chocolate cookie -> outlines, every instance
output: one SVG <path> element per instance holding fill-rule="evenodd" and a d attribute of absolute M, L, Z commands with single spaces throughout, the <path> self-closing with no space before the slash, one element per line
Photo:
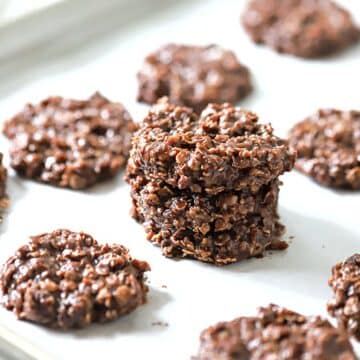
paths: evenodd
<path fill-rule="evenodd" d="M 65 329 L 72 328 L 81 328 L 96 322 L 106 322 L 117 318 L 132 311 L 146 301 L 147 287 L 144 283 L 144 272 L 150 270 L 149 265 L 145 262 L 137 260 L 132 260 L 126 248 L 120 245 L 100 245 L 90 235 L 63 230 L 58 230 L 53 232 L 32 237 L 29 243 L 19 248 L 14 256 L 10 257 L 2 268 L 0 275 L 0 288 L 3 305 L 8 309 L 13 311 L 19 319 L 35 322 L 46 326 Z"/>
<path fill-rule="evenodd" d="M 2 165 L 3 159 L 3 155 L 4 154 L 0 153 L 0 211 L 8 207 L 8 202 L 9 202 L 7 194 L 7 172 L 6 168 Z M 1 220 L 1 214 L 0 216 L 0 222 Z"/>
<path fill-rule="evenodd" d="M 360 341 L 360 254 L 355 254 L 349 258 L 344 262 L 335 265 L 332 270 L 332 275 L 329 280 L 329 286 L 333 289 L 334 295 L 333 299 L 328 304 L 328 312 L 337 319 L 339 327 L 345 329 L 350 334 L 356 337 L 357 340 Z"/>
<path fill-rule="evenodd" d="M 59 97 L 51 97 L 36 105 L 26 105 L 22 112 L 21 112 L 5 123 L 4 133 L 11 141 L 11 165 L 20 175 L 53 185 L 75 189 L 83 189 L 103 180 L 113 177 L 126 162 L 129 152 L 132 134 L 137 128 L 126 109 L 119 103 L 113 103 L 98 93 L 96 93 L 87 100 L 72 100 Z"/>
<path fill-rule="evenodd" d="M 279 239 L 285 228 L 280 224 L 277 209 L 279 186 L 278 175 L 291 169 L 294 163 L 294 153 L 289 149 L 287 141 L 280 139 L 273 135 L 271 126 L 257 124 L 257 115 L 228 104 L 218 105 L 211 104 L 199 116 L 189 108 L 171 105 L 163 98 L 150 112 L 133 138 L 133 145 L 127 168 L 126 179 L 131 186 L 131 194 L 133 202 L 133 217 L 144 225 L 148 240 L 160 246 L 165 256 L 172 257 L 189 257 L 219 265 L 227 264 L 251 257 L 260 256 L 268 249 L 285 249 L 288 245 Z"/>
<path fill-rule="evenodd" d="M 247 32 L 256 43 L 263 43 L 281 53 L 286 53 L 305 58 L 314 58 L 329 55 L 346 48 L 360 39 L 360 30 L 354 23 L 349 13 L 331 0 L 251 0 L 248 5 L 242 17 L 242 22 Z"/>
<path fill-rule="evenodd" d="M 148 182 L 143 178 L 139 177 L 130 181 L 132 189 L 133 209 L 133 216 L 144 225 L 148 240 L 161 247 L 164 255 L 168 257 L 188 257 L 207 262 L 223 265 L 256 256 L 260 256 L 267 250 L 282 250 L 287 248 L 287 244 L 279 239 L 285 229 L 278 221 L 277 207 L 279 187 L 278 180 L 266 185 L 255 195 L 248 192 L 231 191 L 211 196 L 197 193 L 193 194 L 188 191 L 179 191 L 160 181 L 152 181 Z"/>
<path fill-rule="evenodd" d="M 346 333 L 333 327 L 328 321 L 318 316 L 312 317 L 307 317 L 275 305 L 271 305 L 265 308 L 259 308 L 257 317 L 241 317 L 229 322 L 222 322 L 203 331 L 200 338 L 200 347 L 196 360 L 268 360 L 272 359 L 293 360 L 356 360 L 356 357 Z"/>
<path fill-rule="evenodd" d="M 226 104 L 219 105 L 211 104 L 203 111 L 200 117 L 187 108 L 170 105 L 165 98 L 152 108 L 144 121 L 141 129 L 134 135 L 133 146 L 127 169 L 128 177 L 134 177 L 139 174 L 154 180 L 161 180 L 177 189 L 182 190 L 188 189 L 195 193 L 205 192 L 209 194 L 217 194 L 223 191 L 246 190 L 256 193 L 262 186 L 271 182 L 284 172 L 292 169 L 295 157 L 294 152 L 289 149 L 288 142 L 275 136 L 270 125 L 259 124 L 257 115 L 248 111 Z"/>
<path fill-rule="evenodd" d="M 251 82 L 249 70 L 243 65 L 239 63 L 234 53 L 215 45 L 205 46 L 192 46 L 168 44 L 146 57 L 142 68 L 137 75 L 139 84 L 138 101 L 154 104 L 160 97 L 168 96 L 171 102 L 178 105 L 192 106 L 198 113 L 211 102 L 235 102 L 246 96 L 251 90 Z"/>
<path fill-rule="evenodd" d="M 314 115 L 295 125 L 290 132 L 290 144 L 297 151 L 298 157 L 295 167 L 300 171 L 310 176 L 321 184 L 329 187 L 349 189 L 360 189 L 360 112 L 356 111 L 343 111 L 329 109 L 325 110 L 320 110 Z"/>

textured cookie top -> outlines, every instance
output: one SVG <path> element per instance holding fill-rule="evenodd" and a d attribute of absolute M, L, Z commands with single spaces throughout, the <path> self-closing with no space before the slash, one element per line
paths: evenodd
<path fill-rule="evenodd" d="M 310 176 L 320 183 L 330 187 L 354 189 L 360 189 L 360 112 L 356 111 L 342 111 L 330 109 L 320 110 L 317 113 L 294 126 L 290 132 L 290 144 L 298 152 L 298 159 L 295 165 L 297 169 Z"/>
<path fill-rule="evenodd" d="M 205 46 L 192 46 L 168 44 L 146 57 L 142 69 L 138 72 L 139 87 L 138 100 L 154 104 L 161 96 L 169 96 L 171 102 L 180 105 L 192 106 L 198 113 L 210 102 L 236 101 L 247 95 L 251 90 L 250 74 L 247 68 L 239 62 L 233 52 L 215 45 Z"/>
<path fill-rule="evenodd" d="M 309 58 L 324 56 L 340 50 L 359 40 L 360 38 L 360 30 L 354 23 L 349 13 L 345 10 L 330 0 L 251 0 L 247 8 L 242 17 L 242 21 L 245 28 L 255 42 L 260 43 L 264 43 L 278 51 L 291 54 L 302 57 Z"/>
<path fill-rule="evenodd" d="M 6 122 L 3 130 L 5 135 L 11 140 L 11 164 L 19 174 L 47 183 L 63 187 L 78 189 L 87 187 L 97 182 L 114 176 L 125 163 L 127 159 L 131 143 L 130 139 L 136 127 L 126 109 L 119 103 L 113 103 L 98 93 L 96 93 L 87 100 L 72 100 L 59 97 L 51 97 L 35 105 L 28 104 L 22 111 Z"/>
<path fill-rule="evenodd" d="M 343 328 L 360 341 L 360 254 L 355 254 L 343 262 L 335 265 L 332 270 L 332 275 L 329 280 L 329 284 L 332 288 L 334 293 L 334 297 L 328 304 L 328 310 L 331 315 L 337 318 L 339 326 Z"/>
<path fill-rule="evenodd" d="M 147 289 L 143 281 L 143 273 L 150 269 L 148 263 L 137 260 L 132 260 L 126 248 L 120 245 L 100 245 L 90 235 L 63 230 L 57 230 L 53 232 L 32 237 L 29 243 L 19 248 L 14 256 L 10 257 L 1 269 L 0 278 L 0 288 L 3 304 L 7 309 L 11 310 L 21 319 L 32 321 L 51 327 L 62 328 L 78 328 L 86 326 L 94 322 L 103 322 L 115 319 L 121 315 L 126 314 L 145 302 Z"/>
<path fill-rule="evenodd" d="M 268 183 L 293 167 L 295 156 L 288 146 L 288 142 L 273 135 L 273 130 L 270 125 L 263 125 L 258 123 L 258 118 L 255 114 L 228 104 L 217 105 L 211 104 L 205 109 L 199 117 L 187 108 L 170 105 L 165 99 L 151 109 L 142 126 L 133 139 L 133 146 L 128 166 L 128 178 L 143 174 L 147 177 L 157 180 L 162 180 L 169 184 L 182 190 L 189 189 L 194 192 L 218 193 L 225 190 L 236 190 L 247 189 L 252 192 L 257 192 L 261 186 Z"/>
<path fill-rule="evenodd" d="M 232 321 L 220 323 L 203 331 L 200 338 L 200 347 L 197 360 L 264 360 L 273 359 L 296 360 L 355 360 L 356 358 L 349 340 L 345 333 L 335 328 L 326 320 L 319 317 L 306 317 L 275 305 L 271 305 L 265 308 L 260 308 L 256 317 L 241 317 Z"/>

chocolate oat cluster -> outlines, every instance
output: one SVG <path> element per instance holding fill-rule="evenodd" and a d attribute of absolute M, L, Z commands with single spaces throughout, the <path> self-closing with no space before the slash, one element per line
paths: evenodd
<path fill-rule="evenodd" d="M 196 360 L 233 360 L 237 359 L 258 360 L 282 359 L 287 360 L 355 360 L 356 356 L 346 333 L 340 329 L 335 328 L 325 319 L 319 316 L 311 316 L 307 317 L 276 305 L 271 304 L 266 307 L 259 308 L 256 317 L 240 317 L 232 321 L 219 323 L 204 330 L 201 334 L 199 351 Z"/>
<path fill-rule="evenodd" d="M 234 102 L 240 100 L 249 94 L 252 89 L 250 71 L 246 66 L 239 62 L 234 52 L 223 48 L 217 45 L 199 46 L 176 44 L 167 44 L 147 56 L 144 60 L 143 66 L 137 75 L 139 85 L 138 94 L 138 100 L 146 103 L 153 104 L 161 97 L 168 96 L 171 102 L 178 105 L 190 106 L 200 113 L 210 102 Z"/>
<path fill-rule="evenodd" d="M 332 270 L 332 275 L 329 280 L 329 284 L 333 290 L 334 294 L 333 299 L 328 304 L 328 312 L 337 319 L 339 327 L 343 328 L 360 342 L 360 254 L 355 254 L 345 261 L 335 265 Z"/>
<path fill-rule="evenodd" d="M 172 257 L 190 257 L 203 261 L 221 265 L 260 255 L 267 249 L 284 249 L 287 245 L 279 239 L 285 228 L 280 224 L 277 209 L 278 196 L 280 183 L 277 177 L 286 171 L 290 171 L 294 165 L 295 155 L 289 148 L 287 142 L 275 136 L 270 125 L 262 125 L 258 123 L 258 117 L 252 113 L 228 104 L 219 105 L 209 104 L 199 117 L 192 109 L 169 104 L 168 99 L 162 99 L 150 111 L 144 120 L 140 129 L 133 138 L 133 144 L 127 169 L 126 179 L 131 186 L 131 193 L 133 204 L 133 217 L 143 224 L 146 231 L 148 240 L 160 246 L 165 256 Z"/>
<path fill-rule="evenodd" d="M 242 18 L 242 22 L 244 27 L 254 42 L 267 45 L 280 53 L 285 53 L 305 58 L 317 58 L 329 55 L 342 50 L 352 45 L 360 40 L 360 30 L 354 22 L 349 12 L 331 0 L 250 0 Z"/>
<path fill-rule="evenodd" d="M 51 232 L 32 237 L 30 242 L 19 248 L 13 256 L 9 258 L 0 270 L 0 296 L 2 304 L 9 310 L 13 311 L 20 319 L 35 322 L 49 327 L 65 329 L 86 327 L 92 323 L 101 323 L 110 321 L 130 312 L 145 303 L 148 289 L 144 282 L 144 273 L 151 269 L 146 262 L 131 258 L 127 248 L 121 245 L 101 245 L 88 234 L 69 231 L 64 229 Z"/>
<path fill-rule="evenodd" d="M 83 100 L 68 99 L 57 96 L 48 98 L 35 105 L 29 104 L 20 112 L 6 122 L 3 131 L 11 142 L 10 154 L 11 165 L 19 175 L 52 185 L 74 189 L 84 189 L 116 175 L 121 167 L 125 165 L 129 154 L 132 134 L 137 128 L 130 115 L 122 104 L 110 101 L 99 93 L 95 93 L 89 99 Z"/>

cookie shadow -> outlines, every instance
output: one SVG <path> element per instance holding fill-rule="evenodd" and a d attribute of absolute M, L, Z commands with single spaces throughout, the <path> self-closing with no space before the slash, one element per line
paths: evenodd
<path fill-rule="evenodd" d="M 103 195 L 111 193 L 121 187 L 124 187 L 126 184 L 124 180 L 125 172 L 124 170 L 121 170 L 116 176 L 110 179 L 102 181 L 102 182 L 95 184 L 89 188 L 81 191 L 85 194 L 92 195 Z"/>
<path fill-rule="evenodd" d="M 21 201 L 24 196 L 26 189 L 22 179 L 18 177 L 14 174 L 12 174 L 8 177 L 7 186 L 7 191 L 9 198 L 9 207 L 2 212 L 2 222 L 0 226 L 0 236 L 5 233 L 8 227 L 9 217 L 11 217 L 14 209 L 17 205 L 17 203 Z"/>
<path fill-rule="evenodd" d="M 120 333 L 127 334 L 131 333 L 160 332 L 167 330 L 167 322 L 158 315 L 159 310 L 167 304 L 172 299 L 168 292 L 160 290 L 150 286 L 147 303 L 140 307 L 133 312 L 120 318 L 116 321 L 105 324 L 96 324 L 84 329 L 73 331 L 72 334 L 78 338 L 88 339 L 91 338 L 107 338 L 116 336 Z"/>
<path fill-rule="evenodd" d="M 19 177 L 14 173 L 9 176 L 7 185 L 9 198 L 10 198 L 10 210 L 13 205 L 15 206 L 18 202 L 22 200 L 24 195 L 26 191 L 26 187 L 24 183 L 24 180 L 20 177 Z"/>
<path fill-rule="evenodd" d="M 319 191 L 328 191 L 333 193 L 333 194 L 341 196 L 341 197 L 348 196 L 360 195 L 360 189 L 343 188 L 339 187 L 333 187 L 327 186 L 317 181 L 313 178 L 296 169 L 293 169 L 294 173 L 301 178 L 301 181 L 308 186 L 310 185 L 313 186 L 317 186 Z"/>
<path fill-rule="evenodd" d="M 268 252 L 263 259 L 253 259 L 224 267 L 223 271 L 241 274 L 245 274 L 254 281 L 297 292 L 301 294 L 310 294 L 314 297 L 327 297 L 329 293 L 327 282 L 331 272 L 332 266 L 359 251 L 360 236 L 340 225 L 324 220 L 300 214 L 288 209 L 280 208 L 282 222 L 286 225 L 287 231 L 283 239 L 289 242 L 289 248 L 284 251 L 278 251 Z"/>

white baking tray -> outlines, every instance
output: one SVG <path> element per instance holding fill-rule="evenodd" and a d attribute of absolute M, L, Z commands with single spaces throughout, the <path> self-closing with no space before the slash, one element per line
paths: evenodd
<path fill-rule="evenodd" d="M 32 235 L 62 227 L 86 231 L 102 242 L 119 242 L 130 248 L 133 255 L 150 263 L 153 271 L 149 274 L 150 289 L 148 303 L 133 313 L 109 324 L 90 327 L 81 331 L 59 332 L 16 320 L 13 313 L 0 309 L 0 322 L 12 341 L 36 359 L 76 359 L 80 356 L 87 359 L 121 358 L 126 359 L 187 359 L 196 353 L 200 331 L 211 324 L 243 315 L 253 315 L 257 307 L 273 302 L 305 314 L 326 314 L 326 302 L 332 295 L 327 283 L 332 265 L 360 250 L 360 230 L 359 226 L 360 198 L 358 192 L 333 191 L 319 186 L 295 171 L 284 176 L 280 200 L 280 214 L 288 230 L 284 238 L 294 237 L 287 251 L 270 254 L 264 258 L 251 260 L 220 268 L 190 260 L 174 261 L 162 257 L 160 250 L 146 241 L 142 227 L 129 217 L 129 187 L 123 182 L 121 173 L 116 179 L 83 192 L 78 192 L 54 188 L 18 178 L 10 170 L 9 189 L 11 206 L 0 229 L 0 259 L 1 263 Z M 20 22 L 0 30 L 0 106 L 2 119 L 9 117 L 28 101 L 35 102 L 51 94 L 82 98 L 97 90 L 109 97 L 124 103 L 135 119 L 141 120 L 148 107 L 136 103 L 136 73 L 145 54 L 162 44 L 170 41 L 201 44 L 218 43 L 235 51 L 241 61 L 252 69 L 255 92 L 240 104 L 260 114 L 263 122 L 271 121 L 279 134 L 284 135 L 292 124 L 321 107 L 359 108 L 360 46 L 328 59 L 308 61 L 280 55 L 251 43 L 238 23 L 244 1 L 234 0 L 173 1 L 119 0 L 85 14 L 75 1 L 68 20 L 64 21 L 63 11 L 30 21 Z M 344 0 L 345 4 L 360 18 L 360 3 L 356 0 Z M 8 142 L 1 136 L 0 149 L 7 154 Z M 88 0 L 92 7 L 97 2 Z"/>
<path fill-rule="evenodd" d="M 0 25 L 7 24 L 19 20 L 35 13 L 40 12 L 57 3 L 64 0 L 38 0 L 34 1 L 22 0 L 0 0 Z"/>

